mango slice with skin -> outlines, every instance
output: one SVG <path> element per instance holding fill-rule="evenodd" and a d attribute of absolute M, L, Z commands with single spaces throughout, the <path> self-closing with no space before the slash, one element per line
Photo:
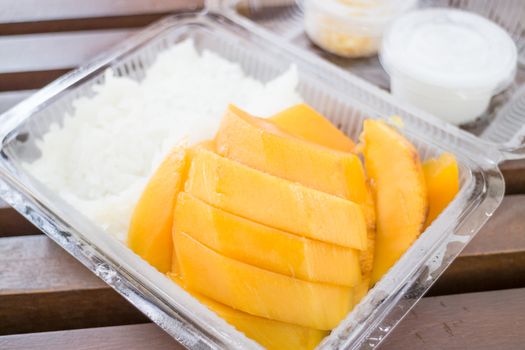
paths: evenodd
<path fill-rule="evenodd" d="M 190 194 L 182 192 L 178 196 L 174 220 L 174 232 L 184 232 L 196 240 L 219 253 L 226 256 L 261 268 L 304 280 L 348 286 L 353 286 L 361 282 L 361 273 L 359 265 L 359 251 L 305 238 L 253 222 L 211 206 Z"/>
<path fill-rule="evenodd" d="M 422 168 L 418 153 L 414 146 L 399 133 L 382 121 L 372 120 L 365 120 L 363 132 L 361 137 L 364 144 L 363 152 L 366 170 L 371 179 L 376 202 L 377 231 L 372 279 L 372 283 L 377 282 L 411 245 L 417 238 L 422 231 L 427 216 L 428 204 L 426 186 Z"/>
<path fill-rule="evenodd" d="M 287 180 L 359 203 L 366 197 L 365 176 L 361 162 L 355 154 L 348 152 L 343 152 L 321 146 L 312 142 L 300 140 L 285 134 L 265 119 L 256 118 L 246 113 L 231 104 L 224 116 L 215 139 L 217 153 L 227 158 L 232 159 L 248 166 Z"/>
<path fill-rule="evenodd" d="M 459 190 L 459 173 L 457 161 L 453 155 L 449 153 L 443 153 L 439 158 L 427 160 L 423 165 L 423 169 L 427 186 L 429 207 L 428 215 L 425 224 L 425 228 L 429 226 L 453 199 Z"/>
<path fill-rule="evenodd" d="M 361 279 L 370 281 L 371 275 L 373 269 L 376 235 L 376 224 L 375 201 L 371 187 L 367 181 L 366 186 L 367 194 L 362 205 L 363 211 L 367 224 L 367 249 L 360 253 L 360 265 L 363 278 Z"/>
<path fill-rule="evenodd" d="M 259 171 L 218 155 L 202 147 L 196 147 L 192 152 L 192 160 L 185 186 L 185 191 L 216 207 L 259 223 L 306 237 L 351 248 L 362 250 L 366 249 L 366 225 L 361 207 L 353 202 L 312 189 Z"/>
<path fill-rule="evenodd" d="M 173 249 L 172 237 L 173 213 L 177 196 L 184 183 L 187 162 L 186 151 L 182 148 L 178 147 L 173 149 L 161 164 L 149 181 L 136 206 L 133 213 L 128 234 L 128 244 L 131 249 L 162 273 L 168 272 L 171 268 L 172 253 Z"/>
<path fill-rule="evenodd" d="M 306 104 L 298 104 L 287 109 L 273 116 L 267 120 L 275 125 L 284 132 L 295 137 L 324 146 L 328 148 L 345 152 L 352 152 L 355 146 L 352 140 L 339 130 L 329 121 L 311 107 Z"/>
<path fill-rule="evenodd" d="M 248 337 L 254 340 L 269 350 L 274 350 L 299 349 L 310 350 L 314 349 L 329 332 L 325 331 L 308 328 L 251 315 L 234 309 L 188 289 L 180 277 L 174 274 L 167 274 L 171 279 L 187 290 L 203 304 Z"/>
<path fill-rule="evenodd" d="M 304 281 L 262 269 L 221 255 L 203 245 L 184 233 L 174 232 L 174 241 L 181 277 L 189 289 L 238 310 L 257 316 L 316 329 L 329 330 L 335 327 L 351 309 L 353 305 L 352 288 Z"/>

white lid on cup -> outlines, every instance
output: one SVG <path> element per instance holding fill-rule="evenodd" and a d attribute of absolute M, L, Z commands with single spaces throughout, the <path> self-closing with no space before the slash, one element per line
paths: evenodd
<path fill-rule="evenodd" d="M 481 16 L 469 12 L 453 9 L 436 8 L 413 11 L 398 18 L 387 30 L 383 39 L 380 55 L 382 65 L 389 74 L 399 74 L 426 84 L 452 89 L 465 90 L 465 93 L 485 92 L 489 91 L 493 94 L 500 92 L 512 81 L 516 72 L 517 60 L 517 49 L 514 42 L 506 31 L 496 24 Z"/>

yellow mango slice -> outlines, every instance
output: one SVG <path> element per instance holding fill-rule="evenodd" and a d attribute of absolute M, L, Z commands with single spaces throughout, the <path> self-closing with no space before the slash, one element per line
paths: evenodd
<path fill-rule="evenodd" d="M 313 143 L 336 150 L 351 152 L 354 148 L 354 143 L 339 130 L 332 125 L 329 121 L 306 104 L 301 104 L 290 108 L 268 119 L 271 122 L 287 133 Z M 361 252 L 360 261 L 361 268 L 364 279 L 369 279 L 373 265 L 375 238 L 376 231 L 375 216 L 375 207 L 373 194 L 368 183 L 365 183 L 364 175 L 362 170 L 353 171 L 353 181 L 349 182 L 348 186 L 360 187 L 360 191 L 347 191 L 354 195 L 348 198 L 358 204 L 362 205 L 363 211 L 367 224 L 367 249 Z M 295 178 L 294 180 L 304 184 L 301 179 Z M 262 169 L 271 173 L 272 171 L 268 169 Z"/>
<path fill-rule="evenodd" d="M 329 334 L 329 331 L 318 330 L 255 316 L 241 312 L 207 298 L 203 303 L 237 329 L 269 350 L 297 349 L 312 350 Z"/>
<path fill-rule="evenodd" d="M 355 154 L 347 152 L 338 151 L 292 137 L 278 130 L 266 120 L 253 117 L 234 106 L 230 105 L 222 120 L 221 125 L 215 139 L 217 152 L 224 157 L 235 160 L 248 166 L 290 181 L 299 183 L 311 188 L 348 199 L 357 203 L 362 203 L 366 195 L 365 176 L 361 162 Z"/>
<path fill-rule="evenodd" d="M 453 199 L 459 190 L 459 173 L 457 161 L 453 155 L 449 153 L 443 153 L 439 158 L 427 160 L 423 165 L 423 169 L 427 187 L 428 194 L 429 210 L 425 225 L 426 229 L 443 210 Z"/>
<path fill-rule="evenodd" d="M 183 287 L 202 303 L 215 313 L 248 337 L 254 340 L 269 350 L 300 349 L 309 350 L 314 349 L 329 332 L 325 331 L 308 328 L 251 315 L 234 309 L 190 290 L 185 286 L 183 281 L 177 276 L 173 274 L 167 274 L 171 279 Z"/>
<path fill-rule="evenodd" d="M 181 277 L 189 288 L 194 291 L 238 310 L 254 315 L 279 321 L 316 329 L 329 330 L 335 327 L 352 308 L 353 298 L 351 288 L 305 281 L 293 278 L 256 267 L 221 255 L 203 245 L 184 233 L 174 232 L 174 243 Z"/>
<path fill-rule="evenodd" d="M 374 264 L 372 275 L 372 283 L 377 282 L 411 245 L 421 232 L 426 218 L 428 206 L 426 186 L 422 168 L 417 151 L 413 145 L 395 130 L 383 122 L 375 120 L 365 120 L 362 138 L 364 145 L 363 151 L 366 170 L 371 179 L 376 201 L 377 232 L 375 249 Z"/>
<path fill-rule="evenodd" d="M 351 152 L 355 146 L 354 142 L 338 129 L 329 121 L 311 107 L 306 104 L 299 104 L 283 111 L 267 119 L 272 123 L 288 134 L 298 138 L 324 146 L 328 148 L 345 152 Z"/>
<path fill-rule="evenodd" d="M 362 250 L 366 249 L 366 225 L 361 207 L 353 202 L 334 196 L 264 173 L 218 155 L 202 147 L 196 147 L 192 153 L 192 160 L 185 186 L 185 191 L 216 207 L 259 223 L 302 236 L 351 248 Z"/>
<path fill-rule="evenodd" d="M 355 287 L 354 286 L 353 293 L 354 299 L 353 301 L 354 307 L 361 302 L 361 301 L 366 295 L 369 289 L 370 280 L 364 280 L 360 283 Z"/>
<path fill-rule="evenodd" d="M 196 240 L 219 253 L 226 256 L 258 267 L 304 280 L 329 283 L 348 286 L 353 286 L 361 282 L 361 273 L 359 265 L 359 251 L 305 238 L 250 221 L 209 205 L 193 196 L 184 192 L 179 194 L 175 211 L 174 224 L 174 231 L 186 233 Z"/>
<path fill-rule="evenodd" d="M 176 198 L 183 185 L 186 169 L 186 151 L 181 148 L 175 148 L 164 160 L 149 181 L 136 206 L 133 213 L 128 234 L 128 246 L 136 253 L 161 272 L 165 273 L 171 269 L 171 265 L 173 245 L 171 232 L 172 228 L 174 207 Z"/>

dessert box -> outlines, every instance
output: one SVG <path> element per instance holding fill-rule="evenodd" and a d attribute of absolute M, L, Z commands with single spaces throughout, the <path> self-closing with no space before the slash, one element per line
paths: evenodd
<path fill-rule="evenodd" d="M 317 348 L 322 349 L 363 349 L 376 347 L 433 283 L 485 223 L 500 203 L 504 194 L 504 181 L 497 164 L 503 160 L 521 157 L 525 151 L 519 143 L 497 144 L 480 138 L 395 101 L 388 93 L 299 48 L 232 11 L 217 4 L 202 11 L 166 17 L 87 64 L 60 78 L 2 115 L 3 122 L 0 128 L 1 149 L 0 168 L 0 193 L 1 197 L 182 344 L 190 349 L 259 349 L 259 345 L 238 332 L 191 296 L 132 252 L 126 245 L 109 235 L 28 173 L 21 164 L 37 159 L 40 155 L 35 142 L 49 130 L 51 124 L 62 120 L 76 98 L 92 94 L 91 87 L 104 80 L 106 68 L 113 68 L 116 74 L 140 80 L 159 52 L 188 38 L 192 38 L 198 50 L 206 49 L 241 65 L 247 74 L 261 81 L 267 81 L 285 71 L 293 64 L 297 67 L 299 82 L 298 91 L 306 102 L 318 110 L 350 137 L 357 139 L 364 118 L 388 119 L 392 115 L 399 115 L 403 121 L 402 133 L 414 143 L 423 160 L 446 151 L 456 155 L 460 168 L 460 191 L 454 200 L 361 302 Z"/>

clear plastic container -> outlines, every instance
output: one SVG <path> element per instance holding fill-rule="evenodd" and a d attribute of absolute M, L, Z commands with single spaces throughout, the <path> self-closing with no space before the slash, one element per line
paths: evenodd
<path fill-rule="evenodd" d="M 300 81 L 299 91 L 306 101 L 324 114 L 343 131 L 355 139 L 360 132 L 362 121 L 366 118 L 388 119 L 391 114 L 401 115 L 405 125 L 402 131 L 416 146 L 424 159 L 445 151 L 454 152 L 460 164 L 460 191 L 454 200 L 361 302 L 320 345 L 319 349 L 363 349 L 376 347 L 425 292 L 479 230 L 501 202 L 504 192 L 504 182 L 496 162 L 512 157 L 523 157 L 525 150 L 520 148 L 502 149 L 438 120 L 420 118 L 416 110 L 399 104 L 392 96 L 320 59 L 299 50 L 285 41 L 236 15 L 205 12 L 170 16 L 147 28 L 86 65 L 60 78 L 2 115 L 0 130 L 0 195 L 7 202 L 181 343 L 190 349 L 260 349 L 258 345 L 238 332 L 166 277 L 150 266 L 114 237 L 106 233 L 24 170 L 22 163 L 37 159 L 40 154 L 35 142 L 47 132 L 52 123 L 60 122 L 76 98 L 90 94 L 92 85 L 104 81 L 104 71 L 111 66 L 118 74 L 140 80 L 159 52 L 187 38 L 193 38 L 198 50 L 207 49 L 241 65 L 248 74 L 262 81 L 266 81 L 282 73 L 293 63 L 297 66 Z"/>
<path fill-rule="evenodd" d="M 459 125 L 471 122 L 486 111 L 492 97 L 507 88 L 512 82 L 516 73 L 517 61 L 517 49 L 509 34 L 499 26 L 483 17 L 469 12 L 454 9 L 437 8 L 413 11 L 398 18 L 386 31 L 380 52 L 380 59 L 383 67 L 390 76 L 390 89 L 393 95 L 451 123 Z"/>
<path fill-rule="evenodd" d="M 417 0 L 302 0 L 304 12 L 304 22 L 305 30 L 311 40 L 320 47 L 334 54 L 345 57 L 366 57 L 376 54 L 380 46 L 383 33 L 385 29 L 396 17 L 413 8 L 417 5 Z"/>

